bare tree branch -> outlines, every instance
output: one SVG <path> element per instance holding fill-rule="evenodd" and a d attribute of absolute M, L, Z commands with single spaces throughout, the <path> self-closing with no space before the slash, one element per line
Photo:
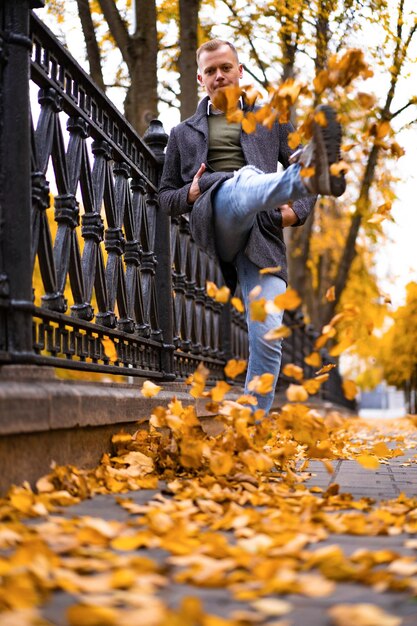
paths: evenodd
<path fill-rule="evenodd" d="M 238 21 L 241 29 L 247 39 L 255 60 L 263 76 L 263 80 L 255 79 L 265 88 L 267 88 L 269 84 L 266 74 L 266 67 L 259 55 L 254 45 L 249 32 L 246 26 L 240 18 L 237 11 L 231 2 L 227 0 L 222 0 L 223 2 L 232 14 Z"/>
<path fill-rule="evenodd" d="M 243 68 L 247 74 L 248 74 L 257 82 L 263 87 L 266 88 L 267 86 L 262 79 L 257 76 L 256 75 L 246 64 L 242 64 Z"/>
<path fill-rule="evenodd" d="M 118 47 L 119 47 L 124 60 L 131 70 L 132 65 L 132 56 L 130 50 L 130 45 L 131 39 L 127 29 L 116 6 L 115 0 L 98 0 L 100 7 L 107 22 L 111 33 L 115 40 Z"/>
<path fill-rule="evenodd" d="M 393 113 L 391 113 L 390 118 L 392 119 L 396 117 L 402 113 L 404 111 L 411 106 L 416 105 L 417 105 L 417 98 L 415 97 L 411 99 L 410 100 L 410 101 L 402 107 Z"/>

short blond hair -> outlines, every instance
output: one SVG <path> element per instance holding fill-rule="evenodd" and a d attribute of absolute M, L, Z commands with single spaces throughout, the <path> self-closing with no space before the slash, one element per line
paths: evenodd
<path fill-rule="evenodd" d="M 199 60 L 201 53 L 206 51 L 208 52 L 212 52 L 225 45 L 229 47 L 233 52 L 236 57 L 236 59 L 239 63 L 238 55 L 237 51 L 235 47 L 232 43 L 228 41 L 216 38 L 208 41 L 202 44 L 197 50 L 196 55 L 197 65 L 199 65 Z"/>

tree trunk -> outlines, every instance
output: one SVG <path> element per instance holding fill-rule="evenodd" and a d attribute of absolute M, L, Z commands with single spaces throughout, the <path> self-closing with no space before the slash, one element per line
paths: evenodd
<path fill-rule="evenodd" d="M 196 80 L 197 67 L 196 58 L 198 19 L 198 15 L 200 0 L 179 0 L 180 28 L 179 42 L 180 46 L 179 64 L 180 82 L 180 105 L 181 121 L 193 115 L 196 109 L 198 101 L 197 78 Z"/>
<path fill-rule="evenodd" d="M 157 117 L 158 113 L 157 76 L 157 56 L 158 50 L 156 20 L 156 9 L 155 0 L 136 0 L 135 10 L 136 14 L 136 31 L 130 39 L 128 50 L 130 61 L 130 73 L 131 83 L 125 101 L 125 116 L 140 135 L 144 134 L 151 120 Z"/>

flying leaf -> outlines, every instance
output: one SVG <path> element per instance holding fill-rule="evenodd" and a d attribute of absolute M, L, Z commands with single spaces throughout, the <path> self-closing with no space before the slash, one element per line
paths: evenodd
<path fill-rule="evenodd" d="M 260 299 L 251 301 L 249 306 L 250 312 L 250 317 L 252 321 L 264 322 L 267 316 L 267 313 L 265 309 L 266 301 L 265 297 Z"/>
<path fill-rule="evenodd" d="M 335 286 L 331 286 L 327 291 L 325 295 L 325 297 L 327 301 L 332 302 L 336 300 L 335 290 Z"/>
<path fill-rule="evenodd" d="M 189 376 L 191 387 L 190 394 L 195 398 L 202 397 L 206 383 L 206 381 L 209 375 L 209 370 L 205 367 L 203 363 L 200 363 L 197 368 L 194 372 L 190 378 Z"/>
<path fill-rule="evenodd" d="M 276 266 L 272 267 L 268 267 L 260 269 L 259 272 L 260 275 L 267 274 L 274 274 L 280 272 L 282 268 L 281 266 Z"/>
<path fill-rule="evenodd" d="M 115 344 L 112 339 L 108 337 L 104 337 L 101 341 L 104 351 L 105 355 L 107 356 L 110 361 L 114 362 L 118 360 L 118 358 L 117 349 Z"/>
<path fill-rule="evenodd" d="M 336 163 L 333 163 L 330 167 L 330 174 L 337 177 L 341 175 L 342 174 L 346 174 L 349 170 L 349 166 L 345 161 L 341 160 Z"/>
<path fill-rule="evenodd" d="M 293 78 L 289 78 L 284 81 L 279 87 L 278 94 L 280 98 L 288 98 L 291 104 L 295 103 L 302 90 L 302 84 L 298 81 L 294 80 Z"/>
<path fill-rule="evenodd" d="M 210 392 L 211 397 L 214 403 L 215 402 L 221 402 L 223 399 L 226 393 L 231 389 L 231 385 L 228 384 L 224 381 L 217 381 L 216 385 L 215 386 Z"/>
<path fill-rule="evenodd" d="M 304 358 L 304 362 L 312 367 L 320 367 L 322 362 L 320 354 L 317 352 L 312 352 Z"/>
<path fill-rule="evenodd" d="M 366 469 L 373 470 L 375 470 L 379 468 L 380 464 L 378 459 L 376 456 L 368 454 L 362 454 L 358 456 L 357 455 L 356 460 L 360 465 Z"/>
<path fill-rule="evenodd" d="M 304 376 L 303 369 L 300 367 L 292 363 L 290 363 L 285 365 L 282 371 L 282 373 L 286 376 L 294 378 L 298 381 L 302 380 L 303 376 Z"/>
<path fill-rule="evenodd" d="M 274 329 L 269 330 L 264 336 L 264 340 L 270 341 L 279 340 L 290 336 L 292 332 L 290 328 L 284 325 L 281 325 L 281 326 Z"/>
<path fill-rule="evenodd" d="M 347 379 L 342 382 L 342 387 L 344 395 L 348 400 L 354 400 L 358 392 L 356 384 L 351 380 Z"/>
<path fill-rule="evenodd" d="M 297 149 L 301 142 L 301 137 L 300 133 L 296 132 L 292 132 L 288 134 L 288 144 L 289 148 L 293 150 Z"/>
<path fill-rule="evenodd" d="M 287 399 L 291 402 L 305 402 L 308 398 L 308 393 L 302 385 L 290 384 L 286 391 L 286 395 Z"/>
<path fill-rule="evenodd" d="M 217 302 L 224 303 L 228 302 L 230 295 L 230 289 L 226 286 L 222 286 L 220 289 L 213 281 L 206 281 L 206 287 L 207 295 L 212 298 Z"/>
<path fill-rule="evenodd" d="M 315 373 L 318 375 L 326 373 L 330 371 L 336 367 L 336 364 L 333 364 L 331 363 L 324 366 L 319 370 Z"/>
<path fill-rule="evenodd" d="M 226 286 L 222 286 L 222 287 L 218 289 L 214 297 L 215 301 L 222 303 L 227 303 L 229 301 L 230 293 L 230 289 Z"/>
<path fill-rule="evenodd" d="M 261 285 L 256 285 L 249 293 L 249 300 L 252 300 L 256 298 L 261 294 L 262 290 L 262 289 Z"/>
<path fill-rule="evenodd" d="M 362 108 L 370 110 L 374 107 L 375 103 L 375 96 L 372 94 L 365 93 L 359 92 L 357 95 L 358 100 L 359 104 Z"/>
<path fill-rule="evenodd" d="M 249 391 L 252 391 L 259 394 L 263 395 L 271 392 L 273 387 L 274 378 L 273 374 L 269 373 L 265 373 L 260 376 L 256 376 L 248 383 L 248 387 Z"/>
<path fill-rule="evenodd" d="M 320 390 L 321 386 L 321 382 L 316 380 L 317 379 L 310 379 L 303 381 L 302 386 L 305 389 L 309 395 L 313 395 L 317 393 Z"/>
<path fill-rule="evenodd" d="M 390 123 L 387 121 L 382 121 L 377 127 L 376 135 L 377 139 L 381 139 L 385 137 L 390 132 L 391 128 Z"/>
<path fill-rule="evenodd" d="M 368 219 L 367 222 L 373 224 L 379 224 L 385 220 L 387 219 L 387 215 L 377 214 L 379 213 L 374 213 L 371 218 Z"/>
<path fill-rule="evenodd" d="M 224 371 L 227 377 L 233 379 L 245 371 L 247 366 L 247 360 L 242 360 L 230 359 L 226 364 Z"/>
<path fill-rule="evenodd" d="M 314 120 L 318 125 L 322 127 L 326 127 L 327 125 L 327 119 L 325 114 L 323 111 L 319 110 L 314 115 Z"/>
<path fill-rule="evenodd" d="M 302 301 L 296 290 L 289 288 L 286 292 L 275 297 L 274 300 L 275 305 L 282 310 L 291 310 L 295 309 L 300 306 Z"/>
<path fill-rule="evenodd" d="M 207 281 L 206 283 L 206 287 L 207 295 L 212 298 L 214 299 L 218 290 L 218 289 L 217 285 L 213 282 L 211 281 Z"/>
<path fill-rule="evenodd" d="M 315 168 L 313 167 L 309 167 L 311 168 L 302 168 L 300 171 L 300 176 L 303 178 L 308 178 L 313 177 L 315 173 Z"/>
<path fill-rule="evenodd" d="M 148 380 L 146 380 L 143 384 L 141 390 L 141 394 L 146 398 L 150 398 L 156 396 L 161 390 L 163 388 L 155 384 Z"/>
<path fill-rule="evenodd" d="M 213 104 L 217 109 L 222 111 L 226 113 L 237 111 L 239 99 L 242 94 L 243 89 L 240 86 L 230 85 L 229 86 L 218 89 L 214 95 L 213 93 L 212 100 Z"/>
<path fill-rule="evenodd" d="M 257 123 L 257 119 L 254 113 L 250 112 L 245 115 L 246 116 L 242 119 L 241 126 L 242 124 L 242 129 L 245 133 L 249 134 L 253 133 L 256 129 Z"/>
<path fill-rule="evenodd" d="M 233 297 L 232 299 L 231 297 L 231 305 L 240 313 L 244 313 L 244 307 L 243 303 L 241 299 L 237 297 Z"/>

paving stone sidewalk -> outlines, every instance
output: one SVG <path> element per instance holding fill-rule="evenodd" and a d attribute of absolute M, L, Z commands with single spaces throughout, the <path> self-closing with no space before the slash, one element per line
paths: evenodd
<path fill-rule="evenodd" d="M 417 495 L 417 463 L 403 468 L 404 457 L 392 459 L 376 471 L 369 471 L 352 461 L 334 461 L 334 472 L 330 476 L 320 462 L 312 462 L 309 469 L 313 474 L 308 484 L 326 489 L 331 483 L 338 483 L 341 492 L 351 493 L 355 498 L 370 497 L 378 501 L 395 498 L 401 493 L 411 496 Z M 333 623 L 326 612 L 331 606 L 342 603 L 371 603 L 402 619 L 401 626 L 417 626 L 417 600 L 404 593 L 388 592 L 379 593 L 359 584 L 339 582 L 332 595 L 320 598 L 309 598 L 294 594 L 285 597 L 294 607 L 291 613 L 285 616 L 286 623 L 295 626 L 329 626 Z M 199 597 L 208 613 L 227 617 L 234 611 L 248 608 L 244 603 L 235 601 L 228 590 L 216 588 L 201 588 L 173 583 L 161 591 L 161 598 L 172 608 L 177 607 L 184 596 Z M 361 548 L 369 550 L 392 550 L 403 556 L 415 556 L 416 552 L 403 546 L 406 535 L 380 536 L 331 535 L 327 541 L 319 543 L 319 547 L 338 543 L 347 555 Z M 86 516 L 100 517 L 105 520 L 128 520 L 129 513 L 117 504 L 115 496 L 107 495 L 96 497 L 65 509 L 59 514 L 67 518 Z M 67 608 L 76 600 L 69 594 L 61 592 L 53 595 L 50 602 L 41 612 L 54 626 L 68 626 L 65 614 Z M 160 491 L 142 490 L 116 496 L 129 499 L 140 505 L 148 502 Z M 143 550 L 139 553 L 148 556 L 162 564 L 169 553 L 159 549 Z M 417 449 L 408 451 L 411 458 Z"/>
<path fill-rule="evenodd" d="M 405 466 L 404 462 L 417 454 L 417 449 L 407 450 L 406 455 L 390 459 L 387 463 L 382 463 L 377 471 L 370 471 L 363 468 L 355 461 L 333 461 L 333 474 L 329 473 L 320 461 L 311 462 L 308 471 L 312 474 L 307 484 L 311 487 L 316 486 L 326 491 L 331 484 L 338 484 L 340 493 L 350 493 L 356 500 L 364 497 L 379 501 L 395 499 L 402 493 L 409 497 L 417 497 L 417 463 L 411 463 Z M 293 605 L 293 610 L 282 619 L 291 626 L 334 626 L 327 612 L 330 607 L 343 603 L 353 604 L 370 603 L 401 619 L 401 626 L 417 626 L 417 598 L 412 598 L 409 594 L 389 591 L 381 593 L 368 587 L 350 582 L 339 582 L 330 596 L 312 598 L 294 594 L 282 597 Z M 140 505 L 146 504 L 165 489 L 161 483 L 158 490 L 138 490 L 124 494 L 95 496 L 76 505 L 60 509 L 58 516 L 67 519 L 89 516 L 105 520 L 130 521 L 129 512 L 117 503 L 122 497 Z M 205 612 L 227 618 L 235 611 L 249 609 L 249 604 L 236 601 L 228 589 L 197 587 L 173 582 L 160 591 L 160 598 L 171 608 L 176 608 L 185 596 L 197 597 L 203 602 Z M 345 554 L 349 555 L 360 549 L 371 550 L 390 550 L 401 556 L 409 556 L 416 559 L 416 550 L 405 547 L 404 543 L 411 535 L 398 534 L 378 536 L 338 534 L 331 534 L 328 539 L 317 544 L 317 548 L 336 544 L 340 546 Z M 54 626 L 69 626 L 66 616 L 67 608 L 78 601 L 71 593 L 59 592 L 51 595 L 49 602 L 41 610 L 42 615 Z M 136 553 L 151 558 L 168 571 L 170 566 L 164 565 L 169 553 L 161 549 L 140 549 Z M 32 519 L 27 524 L 37 524 L 44 520 Z M 233 540 L 231 534 L 224 532 L 227 539 Z M 276 618 L 271 618 L 270 622 L 279 623 Z M 2 618 L 0 613 L 0 626 L 2 626 Z"/>

